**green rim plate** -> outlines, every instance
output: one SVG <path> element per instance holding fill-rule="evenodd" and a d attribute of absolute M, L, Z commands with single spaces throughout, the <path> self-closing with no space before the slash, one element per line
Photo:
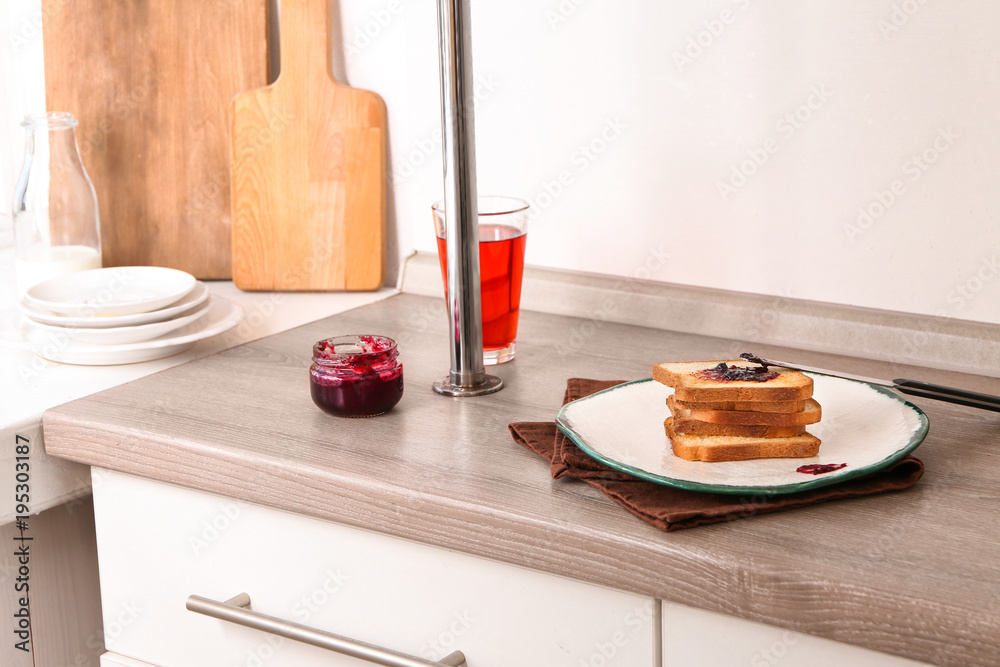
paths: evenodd
<path fill-rule="evenodd" d="M 805 491 L 869 475 L 900 460 L 922 443 L 929 429 L 929 420 L 922 410 L 885 387 L 847 379 L 811 374 L 815 385 L 814 397 L 822 404 L 824 419 L 809 430 L 823 440 L 818 457 L 765 459 L 718 463 L 685 461 L 673 455 L 661 422 L 669 415 L 664 399 L 672 390 L 648 378 L 624 383 L 568 403 L 562 407 L 556 418 L 557 427 L 589 456 L 613 469 L 662 485 L 696 491 L 729 494 L 784 494 Z M 848 468 L 815 476 L 793 472 L 804 463 L 836 463 L 847 462 Z M 755 475 L 758 470 L 762 477 L 781 478 L 777 483 L 747 483 L 744 478 Z M 633 452 L 615 451 L 615 442 L 631 442 L 634 433 Z M 853 466 L 849 454 L 856 449 L 860 463 Z M 884 439 L 879 438 L 878 429 L 887 430 Z M 795 474 L 808 478 L 792 482 Z M 657 463 L 658 453 L 662 453 L 662 464 Z M 846 460 L 831 460 L 841 454 Z M 890 431 L 887 425 L 898 427 Z"/>

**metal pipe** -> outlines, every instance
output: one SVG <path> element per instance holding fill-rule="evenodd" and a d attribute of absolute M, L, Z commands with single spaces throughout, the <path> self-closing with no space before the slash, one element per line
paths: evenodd
<path fill-rule="evenodd" d="M 450 396 L 473 396 L 491 393 L 502 388 L 502 380 L 486 374 L 483 360 L 475 151 L 474 106 L 470 7 L 469 0 L 438 0 L 440 73 L 442 112 L 442 138 L 445 192 L 448 307 L 451 330 L 451 368 L 449 376 L 434 383 L 434 392 Z"/>

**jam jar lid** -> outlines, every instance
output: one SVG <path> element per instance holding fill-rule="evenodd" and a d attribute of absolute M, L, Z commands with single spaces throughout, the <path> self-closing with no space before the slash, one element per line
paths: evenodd
<path fill-rule="evenodd" d="M 396 352 L 397 345 L 395 340 L 386 336 L 372 335 L 344 335 L 321 340 L 313 345 L 313 360 L 321 364 L 336 364 L 348 361 L 355 365 L 362 365 L 375 364 L 385 360 Z"/>

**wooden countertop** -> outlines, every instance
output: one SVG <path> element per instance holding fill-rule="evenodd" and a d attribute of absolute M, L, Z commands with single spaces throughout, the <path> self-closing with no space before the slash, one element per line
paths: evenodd
<path fill-rule="evenodd" d="M 476 399 L 448 399 L 432 393 L 431 382 L 448 371 L 448 351 L 439 300 L 405 294 L 250 343 L 51 409 L 44 416 L 45 447 L 51 455 L 385 533 L 938 664 L 995 665 L 1000 650 L 1000 419 L 996 414 L 915 398 L 931 419 L 930 435 L 916 453 L 928 465 L 924 479 L 907 491 L 810 507 L 665 534 L 637 519 L 582 482 L 550 479 L 546 462 L 513 442 L 506 427 L 509 422 L 551 420 L 558 410 L 567 378 L 632 379 L 648 376 L 651 363 L 672 358 L 728 358 L 739 345 L 730 340 L 522 311 L 518 360 L 493 370 L 507 383 L 503 392 Z M 381 333 L 399 340 L 407 387 L 402 402 L 389 414 L 365 421 L 329 418 L 310 403 L 307 374 L 312 342 L 342 333 Z M 872 376 L 914 378 L 1000 394 L 1000 380 L 756 345 L 755 353 Z"/>

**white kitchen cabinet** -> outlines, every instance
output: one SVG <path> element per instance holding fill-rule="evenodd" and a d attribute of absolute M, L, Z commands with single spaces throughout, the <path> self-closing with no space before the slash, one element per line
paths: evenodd
<path fill-rule="evenodd" d="M 662 667 L 730 667 L 734 665 L 745 665 L 752 667 L 840 667 L 847 665 L 854 667 L 917 667 L 927 664 L 851 645 L 820 638 L 691 607 L 664 602 L 661 609 L 663 648 Z"/>
<path fill-rule="evenodd" d="M 653 667 L 659 663 L 659 606 L 651 599 L 383 535 L 95 468 L 93 481 L 106 645 L 111 653 L 162 667 L 266 666 L 270 667 L 355 666 L 371 664 L 185 610 L 185 601 L 192 594 L 222 601 L 244 592 L 250 595 L 252 610 L 435 661 L 456 650 L 464 651 L 470 667 L 621 665 Z M 113 662 L 121 659 L 109 654 L 108 665 L 129 664 Z"/>
<path fill-rule="evenodd" d="M 102 658 L 102 667 L 262 667 L 350 667 L 371 664 L 192 612 L 184 607 L 189 594 L 222 601 L 247 592 L 254 611 L 435 661 L 458 649 L 465 653 L 469 667 L 555 666 L 716 667 L 745 664 L 755 667 L 831 667 L 849 663 L 856 667 L 907 667 L 922 663 L 694 608 L 651 599 L 434 547 L 127 475 L 95 469 L 93 481 L 106 644 L 110 652 Z"/>
<path fill-rule="evenodd" d="M 100 667 L 158 667 L 149 663 L 137 660 L 109 652 L 102 654 L 100 661 Z"/>

